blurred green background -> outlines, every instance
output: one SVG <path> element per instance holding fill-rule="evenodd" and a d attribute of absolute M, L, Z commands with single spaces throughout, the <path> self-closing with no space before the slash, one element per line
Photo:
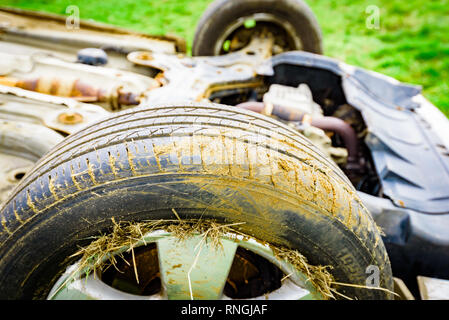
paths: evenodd
<path fill-rule="evenodd" d="M 351 64 L 386 74 L 404 82 L 422 85 L 427 98 L 449 117 L 449 0 L 371 0 L 367 1 L 357 0 L 306 0 L 316 15 L 323 31 L 325 55 L 339 59 Z M 66 7 L 70 5 L 78 5 L 82 19 L 90 19 L 153 34 L 174 34 L 186 38 L 190 50 L 197 21 L 211 0 L 114 0 L 102 1 L 82 0 L 78 1 L 68 0 L 0 0 L 1 5 L 66 14 Z M 366 22 L 371 21 L 369 8 L 373 4 L 380 9 L 379 29 L 368 28 Z"/>

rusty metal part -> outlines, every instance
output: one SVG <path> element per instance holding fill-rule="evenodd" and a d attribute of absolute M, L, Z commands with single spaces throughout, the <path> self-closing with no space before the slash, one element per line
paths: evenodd
<path fill-rule="evenodd" d="M 0 84 L 16 87 L 23 89 L 56 96 L 65 97 L 70 97 L 83 102 L 104 102 L 109 101 L 113 98 L 116 98 L 118 105 L 138 105 L 140 101 L 139 95 L 135 93 L 123 91 L 118 87 L 117 92 L 101 88 L 97 88 L 78 79 L 73 80 L 69 79 L 64 79 L 45 77 L 20 80 L 7 77 L 0 77 Z"/>
<path fill-rule="evenodd" d="M 43 75 L 68 74 L 79 80 L 65 85 L 64 95 L 85 102 L 98 104 L 113 111 L 120 106 L 130 106 L 152 101 L 152 103 L 175 99 L 196 101 L 206 99 L 218 91 L 238 91 L 263 85 L 259 76 L 258 65 L 271 55 L 275 36 L 267 32 L 251 40 L 247 46 L 231 54 L 220 57 L 189 57 L 172 54 L 167 55 L 165 49 L 155 50 L 146 43 L 139 48 L 135 47 L 141 42 L 131 41 L 135 33 L 106 27 L 87 24 L 74 34 L 61 31 L 61 17 L 43 15 L 26 12 L 4 11 L 0 10 L 0 15 L 7 23 L 2 26 L 3 34 L 1 39 L 12 46 L 12 50 L 24 60 L 32 54 L 38 52 L 48 52 L 48 48 L 56 47 L 53 59 L 46 57 L 22 62 L 33 71 L 12 73 L 7 75 L 21 79 L 26 78 L 29 83 L 19 85 L 30 90 L 59 96 L 61 83 L 54 79 L 46 81 L 39 80 Z M 156 70 L 161 71 L 158 76 L 158 80 L 149 77 L 145 80 L 134 81 L 131 75 L 126 76 L 127 84 L 117 92 L 102 91 L 97 88 L 111 88 L 125 82 L 125 76 L 116 79 L 111 68 L 86 68 L 91 66 L 68 63 L 74 59 L 79 47 L 93 47 L 93 37 L 101 42 L 108 42 L 107 48 L 115 46 L 125 49 L 116 54 L 127 54 L 127 68 L 132 67 L 132 70 L 146 70 L 146 74 L 156 75 Z M 138 34 L 146 40 L 154 42 L 154 38 Z M 69 52 L 74 51 L 72 58 L 65 49 L 70 44 Z M 85 82 L 87 78 L 94 88 L 90 88 Z M 10 65 L 22 65 L 11 60 Z M 107 75 L 99 70 L 112 71 Z M 6 47 L 3 51 L 12 54 L 10 50 Z M 24 48 L 29 50 L 24 53 Z M 106 36 L 104 40 L 100 36 Z"/>
<path fill-rule="evenodd" d="M 140 95 L 137 94 L 132 92 L 124 92 L 120 90 L 119 89 L 118 96 L 118 101 L 119 105 L 127 105 L 125 106 L 138 105 L 140 102 Z"/>
<path fill-rule="evenodd" d="M 66 112 L 68 113 L 63 113 L 58 116 L 58 121 L 64 124 L 77 124 L 83 122 L 83 117 L 81 114 L 77 113 L 70 113 Z"/>
<path fill-rule="evenodd" d="M 141 51 L 131 52 L 127 57 L 129 61 L 137 65 L 148 67 L 160 71 L 156 77 L 161 86 L 152 90 L 147 90 L 141 103 L 151 103 L 176 100 L 180 101 L 184 100 L 197 101 L 208 99 L 215 93 L 221 91 L 230 91 L 237 92 L 251 88 L 263 87 L 264 83 L 260 77 L 258 67 L 262 61 L 271 56 L 271 49 L 273 42 L 273 36 L 267 35 L 263 38 L 252 40 L 249 45 L 241 50 L 224 56 L 210 57 L 190 57 L 170 55 Z M 175 97 L 172 92 L 176 92 Z"/>
<path fill-rule="evenodd" d="M 200 101 L 204 99 L 208 99 L 212 94 L 218 91 L 231 90 L 238 90 L 258 87 L 263 86 L 263 82 L 261 78 L 257 76 L 253 63 L 246 59 L 229 60 L 224 57 L 209 58 L 197 57 L 192 58 L 188 57 L 180 58 L 176 56 L 163 55 L 152 53 L 153 60 L 141 59 L 146 54 L 143 52 L 133 52 L 128 55 L 128 59 L 134 63 L 143 66 L 161 71 L 155 78 L 159 82 L 160 86 L 146 91 L 140 103 L 150 103 L 179 100 L 180 101 Z M 176 91 L 176 95 L 172 94 Z"/>
<path fill-rule="evenodd" d="M 152 60 L 154 59 L 151 53 L 149 52 L 142 52 L 138 55 L 138 59 L 141 60 Z"/>
<path fill-rule="evenodd" d="M 151 77 L 132 72 L 97 66 L 93 66 L 70 62 L 46 54 L 18 55 L 3 52 L 0 41 L 0 74 L 4 75 L 0 79 L 0 84 L 22 88 L 32 91 L 58 96 L 75 98 L 80 101 L 94 103 L 103 107 L 108 110 L 116 110 L 122 107 L 138 105 L 144 92 L 160 87 L 160 83 Z M 26 66 L 26 68 L 19 68 L 10 66 Z"/>

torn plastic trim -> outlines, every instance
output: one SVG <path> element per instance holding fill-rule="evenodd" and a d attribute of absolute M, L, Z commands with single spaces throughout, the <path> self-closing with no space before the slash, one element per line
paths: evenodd
<path fill-rule="evenodd" d="M 365 141 L 371 151 L 377 172 L 380 178 L 385 195 L 392 199 L 396 206 L 409 208 L 423 213 L 442 214 L 449 212 L 449 154 L 441 146 L 449 150 L 445 142 L 440 138 L 434 128 L 449 127 L 449 122 L 434 105 L 423 102 L 420 98 L 421 87 L 401 83 L 394 79 L 378 73 L 351 66 L 330 58 L 306 52 L 295 51 L 281 54 L 274 57 L 264 63 L 273 69 L 280 65 L 289 65 L 328 71 L 340 77 L 341 85 L 346 101 L 360 111 L 367 126 L 368 134 Z M 432 127 L 421 114 L 431 112 L 424 112 L 424 108 L 432 111 Z"/>

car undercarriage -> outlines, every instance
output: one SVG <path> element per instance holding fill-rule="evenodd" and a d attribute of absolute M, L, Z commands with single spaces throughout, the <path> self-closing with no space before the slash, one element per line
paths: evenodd
<path fill-rule="evenodd" d="M 198 298 L 218 299 L 224 297 L 239 299 L 267 296 L 271 299 L 298 299 L 306 296 L 298 282 L 305 283 L 302 272 L 289 283 L 280 280 L 288 273 L 289 266 L 274 267 L 279 261 L 276 249 L 266 252 L 262 243 L 295 248 L 313 265 L 325 264 L 312 249 L 270 235 L 264 224 L 248 226 L 258 219 L 250 214 L 253 210 L 274 224 L 293 225 L 289 206 L 268 201 L 262 211 L 254 202 L 265 203 L 264 197 L 285 199 L 292 185 L 299 195 L 309 188 L 310 213 L 329 207 L 330 216 L 347 215 L 331 224 L 344 224 L 348 229 L 331 241 L 341 241 L 341 248 L 332 253 L 339 259 L 357 259 L 356 255 L 345 257 L 347 230 L 360 235 L 365 214 L 354 215 L 366 209 L 378 228 L 385 250 L 378 245 L 377 230 L 369 229 L 366 241 L 373 244 L 373 257 L 387 250 L 393 277 L 386 275 L 380 286 L 400 294 L 402 299 L 422 296 L 423 281 L 430 278 L 449 279 L 449 123 L 446 117 L 421 94 L 421 88 L 311 52 L 300 51 L 288 31 L 279 30 L 274 14 L 247 14 L 240 24 L 234 23 L 219 39 L 212 55 L 186 55 L 184 41 L 174 37 L 151 36 L 83 20 L 78 30 L 67 30 L 65 17 L 1 7 L 0 15 L 0 233 L 0 283 L 10 283 L 2 298 L 10 299 L 12 291 L 20 292 L 13 298 L 94 298 L 123 299 L 167 294 L 170 299 L 193 299 L 192 281 L 182 278 L 192 272 L 185 264 L 209 265 L 226 279 L 218 295 L 211 293 L 213 274 L 209 284 L 198 288 Z M 208 218 L 229 226 L 249 225 L 238 231 L 225 229 L 231 234 L 245 234 L 261 241 L 257 245 L 243 237 L 238 239 L 240 247 L 228 239 L 222 242 L 225 252 L 234 252 L 217 260 L 209 256 L 215 249 L 196 255 L 195 247 L 202 246 L 201 237 L 195 236 L 181 246 L 151 229 L 140 243 L 157 242 L 160 271 L 154 262 L 156 246 L 145 246 L 124 257 L 118 269 L 127 270 L 119 274 L 111 267 L 102 273 L 101 281 L 93 279 L 75 294 L 58 295 L 58 287 L 66 284 L 74 259 L 60 259 L 57 272 L 52 269 L 51 284 L 44 290 L 31 289 L 35 284 L 17 288 L 21 275 L 10 275 L 15 265 L 31 260 L 18 261 L 11 248 L 30 234 L 32 239 L 58 243 L 57 230 L 38 233 L 38 225 L 48 223 L 41 219 L 54 210 L 54 222 L 89 197 L 108 198 L 94 207 L 115 206 L 118 214 L 99 214 L 97 232 L 111 229 L 121 219 L 129 222 L 144 221 L 151 216 L 139 214 L 159 200 L 164 203 L 152 219 L 184 220 L 194 226 L 192 219 L 208 215 L 208 204 L 216 202 L 215 198 L 237 199 L 222 182 L 193 189 L 177 190 L 178 194 L 189 194 L 189 199 L 180 203 L 162 173 L 182 175 L 196 171 L 195 152 L 186 150 L 182 144 L 199 150 L 205 176 L 220 177 L 261 177 L 266 162 L 251 162 L 252 155 L 267 157 L 270 172 L 282 171 L 282 178 L 263 180 L 264 185 L 281 191 L 275 196 L 267 191 L 254 194 L 243 186 L 236 187 L 246 198 L 233 207 L 224 201 L 219 206 L 228 216 L 210 213 Z M 115 187 L 118 192 L 136 193 L 135 199 L 125 200 L 125 195 L 110 196 L 101 188 L 127 180 L 130 184 Z M 160 168 L 146 188 L 132 184 L 154 167 Z M 324 222 L 302 222 L 305 228 L 317 228 L 317 239 L 327 233 Z M 239 272 L 246 264 L 257 276 L 250 287 Z M 119 202 L 136 204 L 135 218 L 127 218 Z M 336 283 L 345 281 L 365 286 L 363 271 L 354 282 L 346 276 L 337 277 Z M 345 297 L 384 299 L 392 296 L 366 296 L 343 290 Z M 144 264 L 153 261 L 151 271 L 137 272 L 136 259 Z M 182 283 L 190 289 L 186 295 L 175 290 L 170 281 Z M 310 297 L 323 298 L 323 291 L 308 287 Z M 143 282 L 128 290 L 129 283 L 138 273 Z M 136 195 L 140 192 L 156 193 L 149 201 Z M 89 229 L 80 216 L 71 224 Z M 313 171 L 297 168 L 296 161 L 309 164 Z M 70 232 L 78 240 L 87 235 L 72 228 Z M 81 240 L 62 252 L 69 256 Z M 120 289 L 120 293 L 102 288 L 105 284 Z M 188 204 L 193 199 L 201 199 L 203 206 Z M 189 208 L 198 206 L 203 213 L 195 215 Z M 160 140 L 145 145 L 144 136 Z M 29 270 L 30 279 L 37 279 L 40 273 Z M 345 195 L 340 197 L 337 185 L 344 185 Z M 242 26 L 245 21 L 257 21 L 256 26 Z M 228 141 L 234 141 L 233 153 L 227 150 Z M 164 183 L 168 199 L 162 200 Z M 177 267 L 162 263 L 168 258 Z M 270 167 L 273 157 L 277 165 L 276 170 Z M 237 211 L 248 213 L 248 218 L 241 217 Z M 191 152 L 190 160 L 180 160 Z M 77 203 L 65 204 L 66 198 Z M 217 196 L 211 199 L 204 191 Z M 207 227 L 218 231 L 216 224 Z M 232 165 L 228 157 L 235 154 Z M 18 254 L 26 249 L 17 247 Z M 362 271 L 347 271 L 352 275 Z M 178 273 L 170 279 L 170 272 Z M 202 228 L 200 234 L 209 233 Z"/>

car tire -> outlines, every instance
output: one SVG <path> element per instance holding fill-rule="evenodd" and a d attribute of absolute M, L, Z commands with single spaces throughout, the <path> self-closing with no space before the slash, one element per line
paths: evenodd
<path fill-rule="evenodd" d="M 301 0 L 244 0 L 240 1 L 226 0 L 217 0 L 212 2 L 202 16 L 197 26 L 192 47 L 192 54 L 195 56 L 209 56 L 218 55 L 217 48 L 217 42 L 223 42 L 223 33 L 227 30 L 239 19 L 257 14 L 268 14 L 276 18 L 278 21 L 277 25 L 285 30 L 289 36 L 296 44 L 289 50 L 302 50 L 318 54 L 322 54 L 322 35 L 319 25 L 315 16 L 309 7 Z M 218 47 L 222 47 L 223 43 L 219 43 Z M 262 16 L 261 21 L 266 20 Z M 286 28 L 287 24 L 291 28 Z"/>
<path fill-rule="evenodd" d="M 378 269 L 379 285 L 392 291 L 393 285 L 390 263 L 378 230 L 371 216 L 344 174 L 309 141 L 293 129 L 271 118 L 238 108 L 214 104 L 193 103 L 135 108 L 121 112 L 69 136 L 44 156 L 18 186 L 0 210 L 0 299 L 45 299 L 55 282 L 69 264 L 74 263 L 73 254 L 82 246 L 87 245 L 93 237 L 106 232 L 113 226 L 113 221 L 141 221 L 151 219 L 174 219 L 172 208 L 176 210 L 181 219 L 193 218 L 210 219 L 225 223 L 242 222 L 238 230 L 268 243 L 298 250 L 314 265 L 330 265 L 336 281 L 365 286 L 367 267 L 373 265 Z M 342 286 L 337 290 L 347 296 L 359 299 L 389 299 L 392 295 L 384 291 Z"/>

